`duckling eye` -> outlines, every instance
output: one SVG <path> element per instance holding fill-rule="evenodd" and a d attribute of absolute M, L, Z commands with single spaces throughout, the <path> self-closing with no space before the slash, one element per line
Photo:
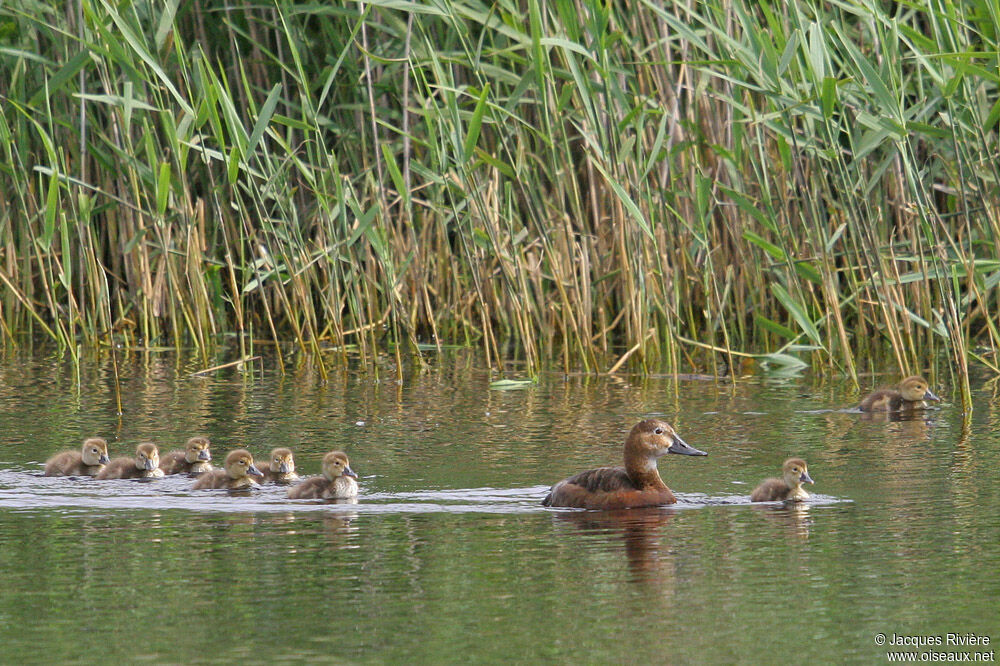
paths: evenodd
<path fill-rule="evenodd" d="M 663 434 L 663 429 L 659 427 L 658 427 L 654 430 L 654 434 L 659 435 Z"/>

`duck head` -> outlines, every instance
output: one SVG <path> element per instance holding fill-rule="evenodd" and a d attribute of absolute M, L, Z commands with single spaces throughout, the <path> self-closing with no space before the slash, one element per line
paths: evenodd
<path fill-rule="evenodd" d="M 151 471 L 158 469 L 159 465 L 159 459 L 158 448 L 151 442 L 140 443 L 136 450 L 135 461 L 136 468 L 140 470 Z"/>
<path fill-rule="evenodd" d="M 81 451 L 83 463 L 90 466 L 100 465 L 109 463 L 108 449 L 106 440 L 98 437 L 86 439 L 83 443 Z"/>
<path fill-rule="evenodd" d="M 210 442 L 207 438 L 200 436 L 190 437 L 185 446 L 185 460 L 189 463 L 195 463 L 201 461 L 211 461 L 211 455 L 209 450 Z"/>
<path fill-rule="evenodd" d="M 322 475 L 330 481 L 334 481 L 341 476 L 346 476 L 356 478 L 358 475 L 350 468 L 348 458 L 345 453 L 338 451 L 334 451 L 326 454 L 323 459 L 322 464 Z"/>
<path fill-rule="evenodd" d="M 262 477 L 263 475 L 254 464 L 252 456 L 249 451 L 242 449 L 237 449 L 230 452 L 227 456 L 225 460 L 224 466 L 227 476 L 232 479 L 239 479 L 248 476 Z"/>
<path fill-rule="evenodd" d="M 295 465 L 292 451 L 287 448 L 276 448 L 271 452 L 270 461 L 270 467 L 271 473 L 276 473 L 287 474 L 294 473 L 295 469 Z"/>
<path fill-rule="evenodd" d="M 633 427 L 628 436 L 625 447 L 626 455 L 637 456 L 658 457 L 668 453 L 685 455 L 704 456 L 708 454 L 689 445 L 675 432 L 671 425 L 659 419 L 649 419 L 639 423 Z"/>
<path fill-rule="evenodd" d="M 940 398 L 930 391 L 928 382 L 923 377 L 917 376 L 911 376 L 906 378 L 901 382 L 899 387 L 900 393 L 905 400 L 913 402 L 924 401 L 940 401 Z"/>
<path fill-rule="evenodd" d="M 789 488 L 798 488 L 804 483 L 814 484 L 814 482 L 811 478 L 808 473 L 806 462 L 802 459 L 798 458 L 789 458 L 783 465 L 783 479 Z"/>

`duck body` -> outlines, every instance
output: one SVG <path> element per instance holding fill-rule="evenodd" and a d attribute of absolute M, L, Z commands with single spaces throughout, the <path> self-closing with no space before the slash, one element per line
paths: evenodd
<path fill-rule="evenodd" d="M 44 469 L 44 476 L 97 476 L 110 460 L 107 451 L 107 442 L 102 438 L 97 437 L 86 439 L 79 451 L 64 451 L 54 455 L 47 460 Z"/>
<path fill-rule="evenodd" d="M 876 390 L 864 398 L 859 406 L 860 411 L 873 412 L 892 412 L 922 409 L 927 407 L 927 401 L 940 401 L 940 398 L 930 391 L 928 382 L 920 376 L 910 376 L 901 381 L 898 387 L 894 388 Z"/>
<path fill-rule="evenodd" d="M 111 460 L 95 477 L 100 480 L 111 479 L 158 478 L 165 476 L 159 468 L 159 462 L 158 449 L 154 444 L 147 442 L 138 446 L 134 457 L 119 457 Z"/>
<path fill-rule="evenodd" d="M 206 437 L 196 436 L 190 438 L 187 442 L 184 450 L 174 450 L 163 455 L 160 460 L 160 468 L 166 475 L 179 474 L 199 474 L 212 470 L 210 448 L 210 442 Z"/>
<path fill-rule="evenodd" d="M 299 480 L 299 476 L 295 471 L 295 465 L 292 450 L 285 448 L 277 448 L 272 451 L 268 461 L 256 463 L 258 468 L 264 475 L 260 483 L 289 484 Z"/>
<path fill-rule="evenodd" d="M 555 484 L 542 502 L 543 506 L 610 510 L 664 505 L 676 503 L 676 498 L 659 476 L 656 462 L 659 457 L 668 453 L 701 456 L 708 454 L 689 445 L 681 439 L 670 425 L 660 419 L 649 419 L 634 426 L 627 437 L 624 448 L 625 466 L 596 468 L 579 473 Z"/>
<path fill-rule="evenodd" d="M 225 461 L 224 469 L 218 470 L 211 470 L 200 475 L 193 486 L 192 490 L 207 489 L 223 489 L 234 490 L 259 487 L 257 483 L 249 477 L 262 477 L 261 473 L 253 463 L 252 455 L 244 449 L 237 449 L 228 454 Z"/>
<path fill-rule="evenodd" d="M 322 475 L 317 477 L 311 477 L 290 488 L 287 493 L 288 499 L 348 499 L 355 498 L 358 494 L 357 474 L 351 469 L 346 454 L 339 451 L 333 451 L 325 455 L 322 464 Z"/>
<path fill-rule="evenodd" d="M 809 494 L 801 487 L 803 483 L 815 483 L 809 475 L 805 461 L 799 458 L 792 458 L 784 461 L 782 478 L 768 478 L 755 488 L 751 495 L 751 502 L 784 501 L 800 501 L 808 498 Z"/>

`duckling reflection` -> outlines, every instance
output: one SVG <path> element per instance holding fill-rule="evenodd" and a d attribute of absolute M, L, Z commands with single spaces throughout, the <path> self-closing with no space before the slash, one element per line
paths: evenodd
<path fill-rule="evenodd" d="M 627 563 L 634 582 L 644 582 L 655 581 L 672 583 L 675 573 L 674 561 L 669 546 L 663 543 L 662 528 L 670 522 L 676 513 L 675 509 L 660 507 L 649 507 L 636 509 L 621 509 L 596 512 L 592 511 L 581 512 L 577 511 L 554 514 L 557 519 L 574 524 L 584 533 L 614 534 L 620 532 L 624 544 Z"/>
<path fill-rule="evenodd" d="M 85 439 L 79 451 L 64 451 L 54 455 L 47 460 L 44 470 L 44 476 L 96 476 L 109 461 L 107 443 L 103 438 L 97 437 Z"/>
<path fill-rule="evenodd" d="M 166 475 L 181 474 L 199 474 L 212 470 L 211 464 L 210 441 L 206 437 L 196 436 L 187 440 L 184 451 L 178 450 L 171 451 L 163 455 L 160 462 L 160 468 Z"/>
<path fill-rule="evenodd" d="M 753 509 L 759 511 L 768 520 L 784 529 L 789 535 L 798 539 L 805 539 L 809 537 L 812 520 L 809 514 L 810 508 L 809 504 L 804 502 L 795 502 L 778 505 L 774 504 L 752 506 Z"/>
<path fill-rule="evenodd" d="M 250 476 L 261 477 L 261 473 L 254 465 L 252 455 L 246 449 L 235 449 L 228 454 L 225 461 L 224 469 L 206 472 L 199 476 L 192 489 L 217 489 L 222 488 L 230 490 L 240 490 L 260 487 Z"/>
<path fill-rule="evenodd" d="M 292 451 L 287 448 L 275 448 L 271 453 L 268 461 L 256 463 L 263 475 L 263 479 L 259 483 L 290 484 L 300 479 L 295 470 L 295 464 Z"/>
<path fill-rule="evenodd" d="M 96 476 L 97 480 L 114 479 L 157 478 L 165 476 L 159 468 L 159 458 L 157 446 L 150 442 L 145 442 L 138 445 L 134 457 L 118 457 L 110 461 Z"/>

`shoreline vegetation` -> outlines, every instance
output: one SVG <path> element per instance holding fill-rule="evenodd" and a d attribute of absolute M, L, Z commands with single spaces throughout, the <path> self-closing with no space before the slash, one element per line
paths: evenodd
<path fill-rule="evenodd" d="M 481 346 L 492 368 L 514 357 L 532 373 L 549 366 L 592 372 L 702 369 L 720 374 L 746 356 L 781 367 L 825 366 L 854 378 L 877 363 L 910 374 L 940 365 L 967 405 L 969 362 L 997 371 L 1000 212 L 1000 71 L 996 6 L 986 0 L 963 3 L 678 2 L 478 1 L 336 3 L 73 0 L 58 8 L 29 0 L 10 0 L 0 11 L 0 334 L 8 344 L 46 337 L 71 354 L 108 345 L 211 348 L 220 335 L 235 332 L 245 359 L 254 339 L 294 342 L 320 360 L 332 350 L 369 357 L 390 341 L 397 354 L 439 344 Z"/>

